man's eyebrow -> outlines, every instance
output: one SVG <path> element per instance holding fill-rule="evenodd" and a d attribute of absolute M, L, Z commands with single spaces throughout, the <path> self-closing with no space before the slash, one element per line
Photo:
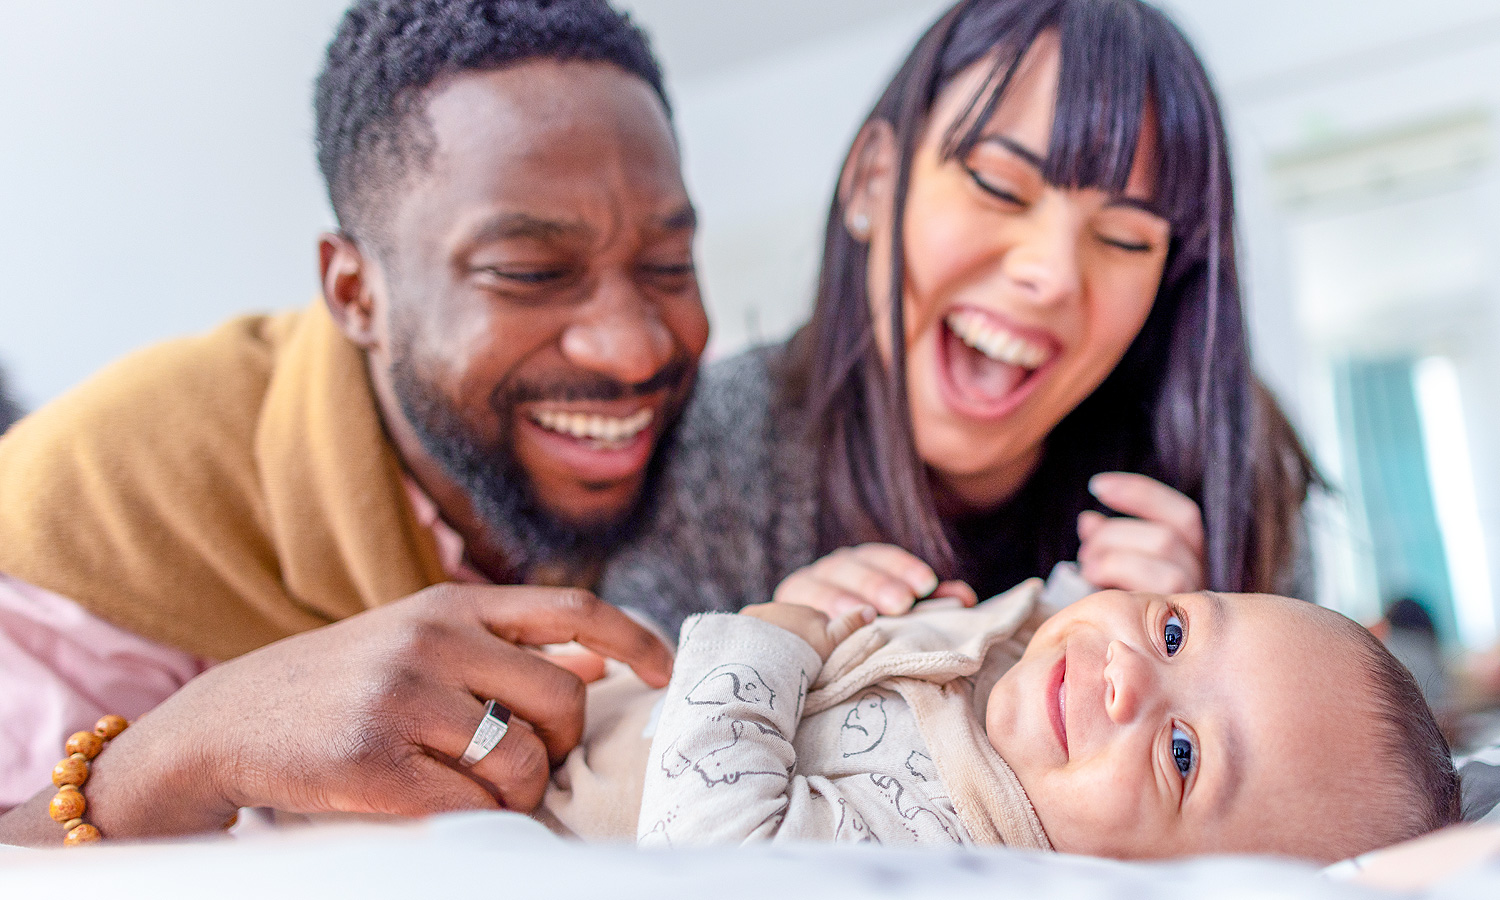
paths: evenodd
<path fill-rule="evenodd" d="M 1214 755 L 1222 764 L 1222 771 L 1218 778 L 1209 812 L 1214 819 L 1222 819 L 1226 814 L 1243 781 L 1245 746 L 1238 723 L 1230 717 L 1221 732 L 1215 736 L 1221 745 L 1215 749 Z M 1206 610 L 1206 639 L 1212 647 L 1220 647 L 1229 640 L 1234 617 L 1228 601 L 1218 594 L 1207 590 L 1199 592 L 1208 602 L 1203 606 Z"/>
<path fill-rule="evenodd" d="M 474 244 L 513 239 L 555 240 L 561 238 L 572 238 L 588 236 L 590 229 L 582 224 L 542 218 L 528 213 L 508 213 L 496 216 L 486 221 L 477 228 L 471 239 Z"/>

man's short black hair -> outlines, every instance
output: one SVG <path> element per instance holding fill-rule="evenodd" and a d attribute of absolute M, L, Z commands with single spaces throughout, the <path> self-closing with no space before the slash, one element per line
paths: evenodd
<path fill-rule="evenodd" d="M 660 68 L 642 31 L 604 0 L 358 0 L 345 14 L 327 51 L 324 68 L 317 80 L 315 102 L 318 159 L 340 227 L 352 234 L 377 230 L 382 203 L 415 166 L 425 165 L 433 148 L 430 130 L 425 127 L 423 91 L 438 79 L 458 72 L 496 69 L 534 59 L 611 63 L 649 83 L 671 115 Z"/>

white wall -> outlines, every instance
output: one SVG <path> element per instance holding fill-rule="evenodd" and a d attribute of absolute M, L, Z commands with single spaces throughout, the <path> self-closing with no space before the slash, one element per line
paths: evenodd
<path fill-rule="evenodd" d="M 54 396 L 122 352 L 164 336 L 203 328 L 240 310 L 301 305 L 317 291 L 313 237 L 328 221 L 311 153 L 310 83 L 324 42 L 343 5 L 339 0 L 239 3 L 192 0 L 0 0 L 0 169 L 0 357 L 28 405 Z"/>

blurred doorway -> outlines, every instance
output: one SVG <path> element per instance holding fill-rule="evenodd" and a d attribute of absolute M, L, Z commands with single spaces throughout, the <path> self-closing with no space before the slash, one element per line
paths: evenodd
<path fill-rule="evenodd" d="M 1499 460 L 1500 392 L 1490 389 L 1500 378 L 1498 280 L 1486 240 L 1496 232 L 1496 216 L 1483 199 L 1486 179 L 1493 178 L 1492 125 L 1485 115 L 1456 115 L 1353 142 L 1318 147 L 1275 159 L 1271 172 L 1286 225 L 1299 326 L 1307 357 L 1303 370 L 1312 383 L 1306 428 L 1313 451 L 1337 492 L 1313 534 L 1323 601 L 1365 621 L 1374 621 L 1384 603 L 1407 595 L 1426 604 L 1444 641 L 1474 647 L 1494 642 L 1497 602 L 1491 573 L 1500 545 L 1500 463 L 1476 466 L 1475 460 Z"/>

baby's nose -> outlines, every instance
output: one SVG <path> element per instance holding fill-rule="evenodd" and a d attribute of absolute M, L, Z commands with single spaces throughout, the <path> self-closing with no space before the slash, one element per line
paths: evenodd
<path fill-rule="evenodd" d="M 1139 713 L 1142 701 L 1149 689 L 1151 680 L 1147 662 L 1135 651 L 1123 642 L 1117 640 L 1109 643 L 1106 649 L 1104 672 L 1105 711 L 1116 724 L 1126 724 L 1134 719 Z"/>

